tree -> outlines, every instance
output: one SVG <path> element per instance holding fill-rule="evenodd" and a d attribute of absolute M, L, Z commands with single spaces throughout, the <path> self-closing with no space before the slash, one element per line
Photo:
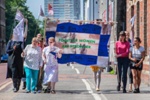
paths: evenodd
<path fill-rule="evenodd" d="M 39 31 L 42 35 L 43 37 L 45 35 L 44 32 L 45 21 L 42 21 L 38 19 L 36 20 L 39 26 Z"/>
<path fill-rule="evenodd" d="M 36 31 L 37 33 L 41 31 L 40 30 L 38 23 L 37 23 L 35 18 L 32 13 L 33 12 L 30 12 L 28 8 L 25 4 L 26 4 L 26 0 L 7 0 L 6 5 L 6 41 L 8 41 L 10 36 L 12 33 L 12 31 L 16 24 L 16 21 L 14 20 L 17 9 L 18 9 L 23 13 L 24 17 L 28 19 L 28 31 L 27 42 L 26 40 L 27 44 L 30 43 L 31 43 L 31 39 L 34 37 L 35 29 L 37 26 L 37 31 Z"/>

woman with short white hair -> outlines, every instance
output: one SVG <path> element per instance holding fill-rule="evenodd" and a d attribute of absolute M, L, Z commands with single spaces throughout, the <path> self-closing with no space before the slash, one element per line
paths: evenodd
<path fill-rule="evenodd" d="M 44 77 L 43 84 L 48 84 L 48 91 L 46 92 L 52 92 L 50 93 L 55 94 L 55 83 L 58 82 L 58 63 L 57 58 L 60 58 L 61 56 L 62 50 L 55 46 L 54 47 L 55 41 L 54 37 L 50 37 L 48 40 L 49 46 L 45 47 L 43 50 L 42 58 L 44 62 L 45 66 L 44 67 Z"/>
<path fill-rule="evenodd" d="M 24 67 L 26 76 L 26 93 L 27 93 L 31 92 L 36 93 L 35 89 L 37 84 L 38 79 L 38 75 L 39 69 L 42 65 L 43 63 L 41 57 L 42 59 L 42 53 L 41 48 L 37 46 L 37 44 L 38 42 L 36 37 L 35 36 L 32 40 L 32 44 L 27 45 L 24 50 L 22 54 L 22 57 L 25 57 L 24 63 Z M 32 79 L 32 83 L 31 81 Z"/>

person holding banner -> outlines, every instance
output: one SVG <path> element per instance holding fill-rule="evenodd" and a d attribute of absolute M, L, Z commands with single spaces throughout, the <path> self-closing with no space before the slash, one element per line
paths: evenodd
<path fill-rule="evenodd" d="M 104 69 L 98 66 L 90 66 L 90 67 L 94 73 L 95 86 L 96 90 L 96 91 L 100 91 L 100 86 L 101 78 L 101 74 L 103 70 Z"/>
<path fill-rule="evenodd" d="M 126 35 L 124 31 L 121 31 L 120 34 L 119 39 L 115 44 L 115 48 L 116 46 L 115 50 L 118 64 L 117 69 L 118 71 L 117 72 L 118 82 L 117 91 L 120 91 L 121 82 L 121 78 L 122 76 L 123 86 L 123 93 L 126 93 L 127 76 L 127 72 L 129 64 L 129 59 L 128 59 L 130 44 L 127 40 L 126 42 Z"/>
<path fill-rule="evenodd" d="M 40 42 L 40 41 L 42 37 L 43 36 L 39 33 L 38 32 L 37 37 L 38 42 Z"/>
<path fill-rule="evenodd" d="M 53 94 L 57 93 L 55 91 L 55 85 L 57 81 L 58 83 L 58 63 L 57 58 L 60 58 L 61 56 L 62 50 L 55 46 L 54 47 L 55 41 L 54 37 L 50 37 L 48 40 L 49 46 L 45 47 L 43 50 L 42 58 L 44 62 L 45 66 L 44 67 L 44 77 L 43 84 L 48 84 L 48 88 L 47 92 L 51 92 Z"/>
<path fill-rule="evenodd" d="M 39 69 L 42 65 L 43 64 L 41 54 L 42 56 L 41 48 L 37 46 L 37 39 L 35 36 L 32 40 L 32 44 L 27 45 L 21 55 L 23 56 L 21 57 L 25 57 L 24 64 L 24 68 L 26 76 L 26 93 L 33 92 L 31 93 L 36 93 L 35 89 L 37 84 L 38 79 L 38 75 Z M 31 82 L 32 79 L 32 84 Z"/>
<path fill-rule="evenodd" d="M 132 71 L 133 79 L 134 88 L 135 88 L 133 92 L 134 93 L 140 93 L 140 89 L 141 79 L 141 74 L 143 67 L 143 62 L 145 58 L 145 51 L 144 47 L 140 46 L 141 40 L 139 37 L 136 37 L 134 40 L 134 45 L 131 49 L 130 47 L 129 60 L 130 58 L 131 62 L 130 66 Z"/>

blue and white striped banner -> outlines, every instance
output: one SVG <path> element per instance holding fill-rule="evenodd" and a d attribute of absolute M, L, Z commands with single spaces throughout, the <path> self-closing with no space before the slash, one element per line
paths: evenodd
<path fill-rule="evenodd" d="M 107 47 L 110 36 L 110 34 L 111 33 L 101 34 L 102 33 L 101 30 L 103 29 L 103 33 L 106 30 L 108 33 L 108 30 L 102 28 L 101 26 L 94 24 L 87 24 L 79 25 L 72 23 L 68 22 L 66 23 L 54 24 L 56 22 L 48 22 L 46 28 L 46 39 L 47 39 L 52 36 L 55 37 L 56 42 L 56 46 L 62 49 L 63 50 L 63 54 L 61 59 L 58 59 L 58 62 L 62 64 L 64 64 L 70 62 L 74 62 L 85 65 L 97 65 L 103 67 L 109 66 L 108 65 L 108 49 Z M 56 31 L 52 30 L 55 28 L 53 27 L 56 27 Z M 54 23 L 53 24 L 49 24 L 52 23 Z"/>

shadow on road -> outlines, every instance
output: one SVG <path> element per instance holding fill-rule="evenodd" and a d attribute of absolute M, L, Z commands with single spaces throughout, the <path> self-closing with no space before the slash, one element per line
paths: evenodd
<path fill-rule="evenodd" d="M 68 94 L 88 94 L 88 91 L 86 90 L 57 90 L 57 93 Z"/>
<path fill-rule="evenodd" d="M 123 93 L 122 92 L 122 91 L 109 90 L 102 90 L 104 91 L 100 91 L 104 94 L 125 94 Z M 141 90 L 140 93 L 137 94 L 150 94 L 150 89 L 149 91 L 147 90 Z M 135 93 L 129 92 L 126 93 L 129 94 L 133 94 Z M 100 94 L 102 93 L 97 93 Z"/>

